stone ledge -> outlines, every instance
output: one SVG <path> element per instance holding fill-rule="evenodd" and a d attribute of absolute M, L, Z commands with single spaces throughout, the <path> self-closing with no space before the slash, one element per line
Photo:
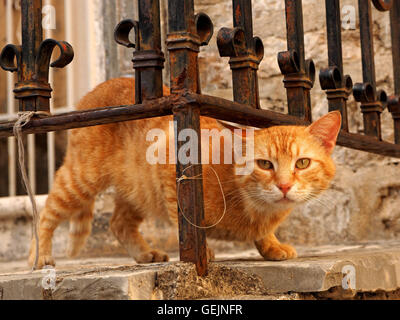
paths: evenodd
<path fill-rule="evenodd" d="M 350 246 L 329 246 L 314 248 L 299 248 L 300 258 L 294 260 L 281 262 L 268 262 L 259 260 L 256 250 L 218 256 L 216 262 L 210 264 L 209 276 L 204 278 L 197 277 L 194 268 L 191 264 L 178 263 L 176 255 L 169 264 L 137 265 L 127 258 L 97 258 L 71 261 L 67 260 L 58 261 L 56 284 L 55 291 L 44 290 L 41 285 L 44 274 L 40 271 L 29 274 L 24 262 L 0 263 L 0 299 L 162 299 L 225 299 L 229 298 L 248 299 L 265 299 L 356 298 L 363 294 L 365 298 L 383 297 L 400 298 L 400 242 L 390 242 L 372 242 Z M 342 290 L 342 267 L 346 265 L 354 266 L 356 283 L 355 290 Z"/>

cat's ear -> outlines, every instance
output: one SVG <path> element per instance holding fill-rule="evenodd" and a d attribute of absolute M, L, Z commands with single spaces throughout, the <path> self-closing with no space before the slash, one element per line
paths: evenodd
<path fill-rule="evenodd" d="M 313 136 L 319 139 L 326 150 L 328 154 L 331 154 L 336 144 L 336 141 L 341 128 L 341 123 L 342 119 L 339 111 L 333 111 L 322 117 L 309 126 L 307 129 Z"/>

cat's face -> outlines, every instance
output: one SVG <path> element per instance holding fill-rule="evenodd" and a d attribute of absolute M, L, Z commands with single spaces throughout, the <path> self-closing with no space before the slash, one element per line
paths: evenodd
<path fill-rule="evenodd" d="M 283 126 L 257 131 L 254 137 L 254 170 L 252 174 L 242 177 L 242 193 L 251 203 L 254 208 L 261 211 L 265 210 L 265 206 L 274 207 L 281 209 L 291 208 L 297 204 L 313 199 L 328 187 L 335 173 L 335 166 L 331 156 L 341 124 L 340 112 L 332 112 L 308 127 Z"/>

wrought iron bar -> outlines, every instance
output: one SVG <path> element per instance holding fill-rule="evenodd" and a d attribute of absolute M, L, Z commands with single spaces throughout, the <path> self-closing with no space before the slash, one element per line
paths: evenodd
<path fill-rule="evenodd" d="M 399 99 L 400 93 L 400 1 L 394 1 L 390 14 L 392 45 L 393 70 L 395 94 L 388 98 L 388 109 L 391 113 L 393 118 L 394 124 L 394 139 L 396 144 L 400 144 L 400 103 Z"/>
<path fill-rule="evenodd" d="M 353 84 L 350 75 L 343 76 L 343 69 L 342 47 L 341 30 L 341 15 L 340 0 L 325 0 L 326 8 L 327 37 L 328 43 L 328 53 L 329 67 L 327 68 L 321 69 L 319 78 L 320 78 L 321 89 L 326 90 L 329 106 L 329 111 L 340 110 L 342 117 L 342 129 L 348 132 L 347 100 L 352 91 Z"/>
<path fill-rule="evenodd" d="M 356 83 L 353 88 L 353 93 L 356 100 L 361 103 L 361 110 L 363 114 L 364 132 L 366 135 L 373 136 L 380 140 L 382 139 L 381 124 L 381 114 L 386 106 L 387 100 L 387 95 L 382 89 L 377 93 L 376 85 L 373 38 L 372 9 L 371 2 L 370 0 L 359 0 L 360 37 L 361 43 L 362 59 L 363 83 Z M 385 1 L 374 1 L 374 5 L 379 5 L 380 10 L 385 10 Z"/>
<path fill-rule="evenodd" d="M 135 52 L 133 58 L 134 68 L 138 68 L 140 71 L 141 95 L 142 100 L 159 98 L 163 96 L 163 91 L 162 68 L 165 60 L 161 48 L 160 6 L 159 0 L 139 0 L 138 4 L 139 12 L 139 30 L 140 50 Z"/>
<path fill-rule="evenodd" d="M 187 90 L 200 93 L 200 86 L 198 60 L 199 46 L 207 44 L 212 35 L 213 27 L 210 19 L 204 14 L 194 15 L 194 0 L 170 0 L 168 6 L 169 32 L 167 36 L 167 46 L 169 51 L 170 61 L 171 92 L 175 93 Z M 204 276 L 208 273 L 206 238 L 205 230 L 197 227 L 202 226 L 204 218 L 203 187 L 202 179 L 189 179 L 181 181 L 182 176 L 193 177 L 202 177 L 201 156 L 201 142 L 198 138 L 197 150 L 190 150 L 196 153 L 197 159 L 194 163 L 183 163 L 177 159 L 176 171 L 179 209 L 178 208 L 180 255 L 181 261 L 191 262 L 195 263 L 198 274 Z M 175 137 L 177 152 L 187 141 L 179 141 L 178 136 L 182 130 L 191 129 L 200 137 L 200 105 L 196 104 L 177 105 L 173 110 L 176 127 Z M 186 219 L 190 220 L 190 224 Z"/>
<path fill-rule="evenodd" d="M 281 71 L 284 76 L 284 82 L 287 92 L 288 108 L 289 114 L 311 121 L 312 120 L 310 91 L 314 84 L 315 78 L 315 66 L 312 60 L 305 60 L 304 39 L 303 17 L 302 8 L 302 0 L 285 0 L 287 35 L 287 41 L 288 51 L 278 53 L 278 61 Z"/>
<path fill-rule="evenodd" d="M 140 43 L 139 22 L 131 19 L 125 19 L 119 23 L 116 27 L 114 31 L 114 35 L 115 41 L 119 44 L 124 46 L 128 48 L 135 48 L 136 51 L 140 51 Z M 135 104 L 139 104 L 142 103 L 141 82 L 140 68 L 136 65 L 134 66 L 135 72 Z M 134 30 L 135 34 L 135 42 L 133 43 L 130 41 L 129 36 L 132 29 Z"/>
<path fill-rule="evenodd" d="M 148 99 L 155 99 L 163 96 L 163 86 L 162 71 L 165 59 L 161 47 L 160 5 L 158 0 L 151 0 L 143 1 L 138 1 L 139 15 L 139 21 L 134 21 L 130 19 L 126 19 L 119 23 L 114 32 L 116 41 L 120 44 L 130 48 L 136 49 L 133 53 L 133 66 L 135 70 L 135 103 L 139 104 Z M 135 32 L 135 44 L 129 40 L 129 34 L 133 28 Z"/>
<path fill-rule="evenodd" d="M 230 57 L 230 65 L 232 72 L 233 91 L 234 101 L 240 103 L 249 105 L 256 108 L 260 108 L 260 103 L 257 72 L 260 64 L 264 56 L 264 47 L 262 41 L 259 37 L 253 37 L 252 1 L 246 0 L 233 0 L 233 20 L 234 28 L 222 28 L 218 34 L 217 41 L 219 52 L 221 57 Z"/>

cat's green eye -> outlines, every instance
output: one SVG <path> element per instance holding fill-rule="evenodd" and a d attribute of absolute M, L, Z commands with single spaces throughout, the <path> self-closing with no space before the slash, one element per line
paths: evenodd
<path fill-rule="evenodd" d="M 271 161 L 267 160 L 257 160 L 257 163 L 260 168 L 264 170 L 273 170 L 274 168 L 273 163 Z"/>
<path fill-rule="evenodd" d="M 302 158 L 304 159 L 299 159 L 296 163 L 296 168 L 299 169 L 303 170 L 308 168 L 310 166 L 311 162 L 311 160 L 307 158 Z"/>

